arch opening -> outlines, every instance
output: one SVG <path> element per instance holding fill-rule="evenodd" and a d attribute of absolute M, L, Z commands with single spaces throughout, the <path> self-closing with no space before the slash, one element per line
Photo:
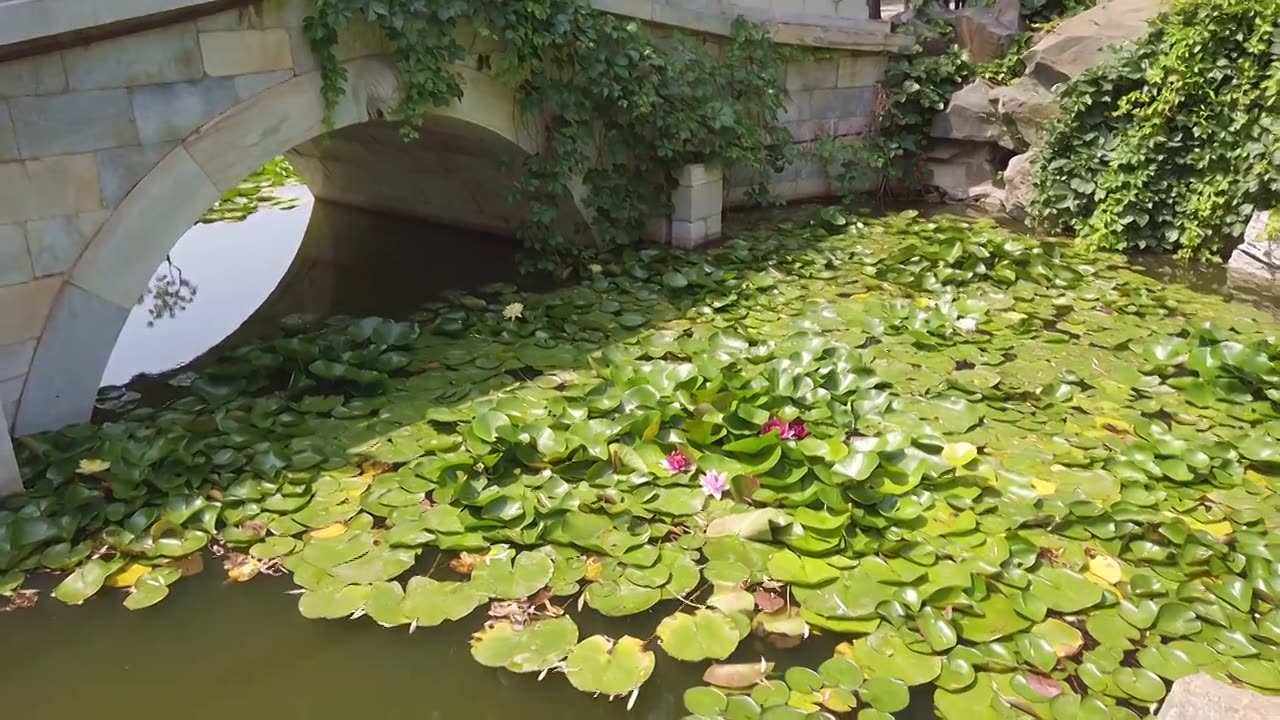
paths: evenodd
<path fill-rule="evenodd" d="M 348 63 L 348 92 L 328 116 L 322 104 L 319 73 L 305 73 L 253 96 L 201 127 L 158 162 L 130 191 L 86 247 L 59 292 L 37 346 L 12 424 L 14 435 L 30 434 L 88 420 L 114 348 L 132 310 L 178 241 L 225 192 L 273 157 L 287 154 L 317 198 L 378 212 L 410 217 L 497 235 L 513 236 L 520 210 L 507 199 L 522 156 L 537 150 L 536 136 L 520 125 L 511 91 L 497 80 L 477 72 L 464 71 L 465 98 L 428 119 L 418 140 L 405 145 L 395 124 L 382 120 L 399 99 L 400 78 L 383 58 L 364 58 Z M 566 228 L 581 223 L 577 207 L 565 207 L 562 213 Z M 334 211 L 314 214 L 310 224 L 333 221 Z M 327 241 L 330 252 L 339 244 L 331 234 Z"/>

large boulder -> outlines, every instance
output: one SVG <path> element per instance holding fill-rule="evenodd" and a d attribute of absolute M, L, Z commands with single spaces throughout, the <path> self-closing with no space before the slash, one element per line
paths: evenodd
<path fill-rule="evenodd" d="M 1011 217 L 1020 220 L 1026 217 L 1026 209 L 1030 196 L 1032 181 L 1032 172 L 1036 154 L 1035 150 L 1016 156 L 1011 159 L 1003 173 L 1004 195 L 1003 200 L 1005 212 Z"/>
<path fill-rule="evenodd" d="M 1016 21 L 1010 24 L 1000 17 L 996 8 L 974 6 L 957 11 L 950 18 L 955 29 L 957 42 L 968 51 L 970 58 L 976 63 L 986 63 L 1004 56 L 1018 33 L 1019 25 Z"/>
<path fill-rule="evenodd" d="M 954 93 L 944 111 L 935 115 L 931 127 L 931 135 L 936 138 L 1005 144 L 1009 142 L 1008 134 L 996 119 L 996 106 L 992 99 L 992 92 L 998 88 L 985 80 L 978 79 Z"/>
<path fill-rule="evenodd" d="M 1089 10 L 1067 19 L 1024 54 L 1023 61 L 1027 68 L 1027 75 L 1046 88 L 1053 88 L 1056 84 L 1070 80 L 1107 59 L 1117 48 L 1130 43 L 1145 34 L 1149 23 L 1167 4 L 1167 0 L 1105 0 Z"/>
<path fill-rule="evenodd" d="M 940 190 L 948 200 L 962 201 L 974 198 L 980 188 L 991 186 L 996 176 L 999 164 L 998 148 L 989 143 L 951 140 L 941 140 L 932 144 L 926 154 L 925 164 L 930 174 L 927 184 Z"/>
<path fill-rule="evenodd" d="M 1224 683 L 1202 673 L 1176 680 L 1158 715 L 1158 720 L 1275 720 L 1280 717 L 1280 698 L 1266 696 Z"/>
<path fill-rule="evenodd" d="M 1030 77 L 1025 77 L 1010 86 L 994 88 L 989 97 L 995 108 L 998 120 L 1003 128 L 1014 128 L 1020 141 L 1018 149 L 1038 146 L 1041 142 L 1046 127 L 1059 112 L 1060 108 L 1056 96 Z"/>

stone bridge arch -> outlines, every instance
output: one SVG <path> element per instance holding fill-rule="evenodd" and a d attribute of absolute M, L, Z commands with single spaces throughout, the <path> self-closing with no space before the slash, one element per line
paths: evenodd
<path fill-rule="evenodd" d="M 448 186 L 466 193 L 480 183 L 505 182 L 498 174 L 502 160 L 537 150 L 538 136 L 519 122 L 511 90 L 497 80 L 473 70 L 459 69 L 467 92 L 461 100 L 426 119 L 419 141 L 403 146 L 397 125 L 383 121 L 400 97 L 400 77 L 387 59 L 373 56 L 347 61 L 348 92 L 326 120 L 319 71 L 305 72 L 250 96 L 200 127 L 156 161 L 109 214 L 72 265 L 53 300 L 12 419 L 14 434 L 28 434 L 83 421 L 90 415 L 101 376 L 129 311 L 146 290 L 150 277 L 182 235 L 229 189 L 272 157 L 287 153 L 296 158 L 301 173 L 319 196 L 374 209 L 418 215 L 449 224 L 498 232 L 513 230 L 518 213 L 505 206 L 506 187 L 488 187 L 487 208 L 466 201 L 456 193 L 434 203 L 429 194 L 438 188 L 403 183 L 412 168 L 381 165 L 387 186 L 400 191 L 350 196 L 375 178 L 365 172 L 378 167 L 373 163 L 352 167 L 350 157 L 332 159 L 335 150 L 381 149 L 380 163 L 391 152 L 420 153 L 428 160 L 449 156 L 473 161 L 470 179 L 465 168 L 450 167 Z M 442 155 L 433 144 L 447 144 L 450 151 Z"/>
<path fill-rule="evenodd" d="M 17 488 L 8 437 L 53 429 L 89 419 L 101 375 L 125 319 L 172 245 L 219 196 L 271 157 L 288 152 L 316 197 L 491 231 L 511 231 L 518 209 L 505 205 L 503 162 L 537 150 L 539 134 L 521 124 L 510 88 L 493 77 L 460 66 L 465 92 L 461 101 L 430 116 L 422 140 L 406 147 L 384 117 L 402 88 L 386 57 L 387 41 L 371 23 L 355 22 L 339 39 L 335 52 L 350 74 L 348 91 L 326 126 L 320 76 L 302 25 L 313 0 L 143 0 L 107 3 L 66 0 L 0 0 L 0 496 Z M 785 71 L 786 109 L 782 120 L 798 144 L 824 137 L 856 137 L 871 127 L 878 82 L 889 56 L 913 44 L 884 22 L 868 19 L 866 0 L 590 0 L 597 9 L 650 25 L 658 35 L 676 27 L 714 45 L 729 35 L 735 16 L 765 23 L 778 43 L 828 49 L 823 59 L 794 61 Z M 718 234 L 721 180 L 718 173 L 687 172 L 678 191 L 691 198 L 654 231 L 673 242 Z M 775 193 L 790 200 L 831 194 L 824 165 L 815 160 L 767 179 Z M 729 173 L 725 202 L 741 201 L 750 182 Z M 577 225 L 581 216 L 576 207 L 562 208 L 562 222 Z M 435 178 L 436 203 L 421 192 Z M 420 166 L 435 170 L 413 174 L 413 153 Z M 397 167 L 402 176 L 387 183 L 383 177 Z"/>

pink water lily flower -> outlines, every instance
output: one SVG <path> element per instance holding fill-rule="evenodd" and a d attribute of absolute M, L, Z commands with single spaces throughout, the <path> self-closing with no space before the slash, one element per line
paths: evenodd
<path fill-rule="evenodd" d="M 766 435 L 772 432 L 777 431 L 781 436 L 785 436 L 789 428 L 788 423 L 777 417 L 772 417 L 761 426 L 761 434 Z"/>
<path fill-rule="evenodd" d="M 704 493 L 719 500 L 722 496 L 729 488 L 729 484 L 727 476 L 722 473 L 715 471 L 708 471 L 701 477 L 701 487 Z"/>
<path fill-rule="evenodd" d="M 761 434 L 765 435 L 777 431 L 781 440 L 798 440 L 807 437 L 809 433 L 804 422 L 800 420 L 795 420 L 788 423 L 778 417 L 773 417 L 761 426 Z"/>
<path fill-rule="evenodd" d="M 691 470 L 693 466 L 691 458 L 680 450 L 675 450 L 666 456 L 660 463 L 663 468 L 669 472 L 676 474 L 687 472 Z"/>

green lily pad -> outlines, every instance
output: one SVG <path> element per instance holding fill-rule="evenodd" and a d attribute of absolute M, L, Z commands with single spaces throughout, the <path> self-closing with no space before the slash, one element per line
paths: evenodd
<path fill-rule="evenodd" d="M 438 581 L 425 577 L 420 576 L 409 579 L 405 587 L 402 611 L 416 625 L 429 627 L 438 625 L 446 621 L 457 620 L 467 616 L 478 607 L 488 601 L 488 595 L 469 582 Z"/>
<path fill-rule="evenodd" d="M 729 616 L 714 610 L 699 610 L 693 613 L 677 613 L 663 619 L 655 632 L 663 649 L 674 658 L 687 661 L 697 661 L 707 659 L 721 660 L 727 658 L 736 648 L 741 638 L 738 627 Z"/>
<path fill-rule="evenodd" d="M 545 619 L 521 626 L 505 620 L 492 622 L 471 638 L 471 654 L 479 663 L 488 667 L 502 667 L 517 673 L 537 672 L 551 667 L 563 660 L 578 643 L 578 628 L 570 617 L 561 617 Z"/>
<path fill-rule="evenodd" d="M 471 584 L 477 590 L 495 598 L 504 599 L 521 599 L 532 595 L 547 585 L 554 572 L 554 562 L 544 554 L 533 552 L 518 552 L 507 549 L 495 549 L 484 558 L 472 573 Z"/>
<path fill-rule="evenodd" d="M 566 659 L 564 671 L 570 683 L 580 691 L 615 696 L 626 694 L 635 690 L 649 678 L 655 666 L 655 657 L 653 653 L 645 649 L 643 641 L 627 635 L 616 641 L 601 635 L 595 635 L 584 640 L 573 648 Z"/>

